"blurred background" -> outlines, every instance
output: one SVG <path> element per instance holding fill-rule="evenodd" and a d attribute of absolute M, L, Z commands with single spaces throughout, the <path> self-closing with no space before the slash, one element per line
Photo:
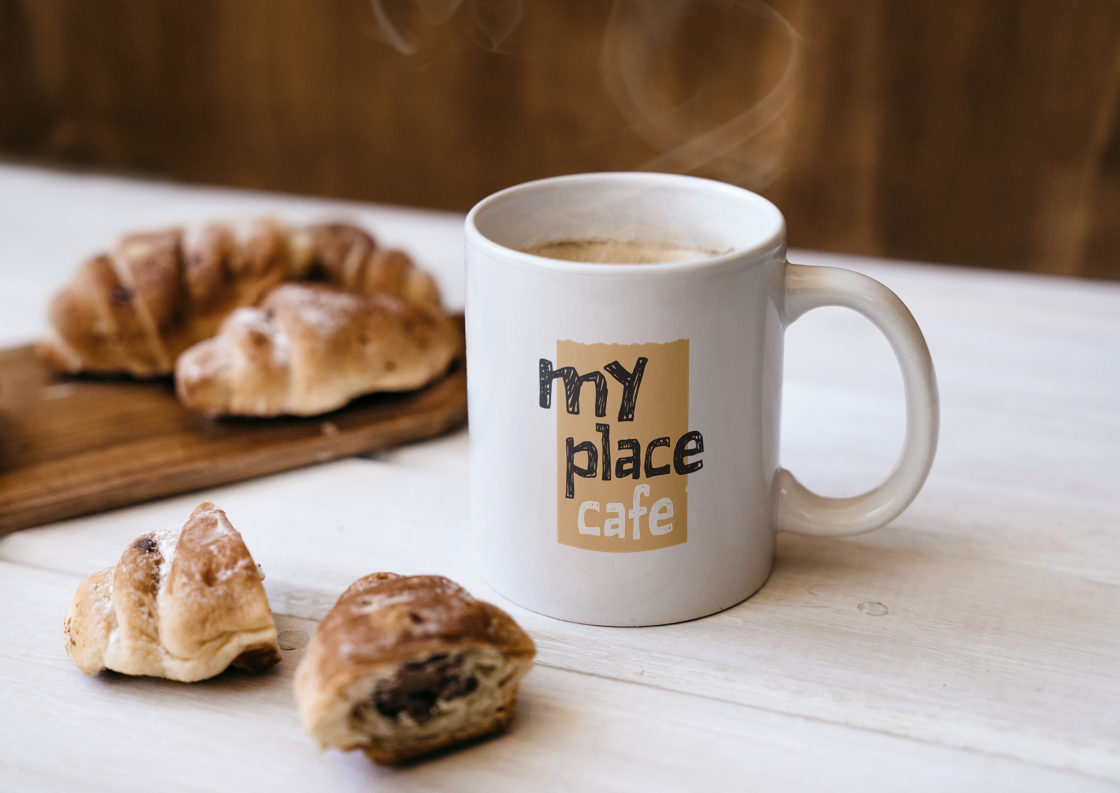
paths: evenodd
<path fill-rule="evenodd" d="M 490 192 L 524 180 L 576 171 L 645 169 L 693 173 L 736 183 L 769 196 L 788 216 L 791 246 L 948 263 L 1120 279 L 1120 3 L 1115 0 L 961 0 L 936 3 L 906 0 L 298 0 L 0 0 L 0 160 L 463 211 Z"/>

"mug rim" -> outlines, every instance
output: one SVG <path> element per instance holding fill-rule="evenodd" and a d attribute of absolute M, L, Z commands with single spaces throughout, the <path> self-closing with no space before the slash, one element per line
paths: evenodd
<path fill-rule="evenodd" d="M 468 244 L 534 269 L 569 273 L 639 277 L 651 274 L 703 269 L 734 262 L 741 262 L 758 255 L 783 251 L 786 235 L 785 218 L 777 207 L 763 196 L 738 186 L 716 180 L 681 174 L 635 171 L 607 171 L 567 174 L 528 181 L 499 190 L 476 203 L 465 218 L 465 231 Z M 616 184 L 650 185 L 656 183 L 677 183 L 718 193 L 752 204 L 769 216 L 773 226 L 772 231 L 749 245 L 737 247 L 721 253 L 679 261 L 643 263 L 640 267 L 625 263 L 584 262 L 556 259 L 511 248 L 494 240 L 479 229 L 477 221 L 479 214 L 496 204 L 524 194 L 555 188 L 560 185 L 586 183 L 595 181 L 609 181 Z"/>

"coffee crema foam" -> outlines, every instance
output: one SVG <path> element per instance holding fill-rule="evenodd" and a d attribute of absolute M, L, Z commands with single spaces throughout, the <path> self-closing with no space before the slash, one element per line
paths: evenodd
<path fill-rule="evenodd" d="M 523 252 L 552 259 L 577 262 L 609 264 L 646 264 L 680 262 L 710 257 L 719 252 L 700 248 L 693 248 L 658 242 L 582 239 L 554 241 L 519 249 Z"/>

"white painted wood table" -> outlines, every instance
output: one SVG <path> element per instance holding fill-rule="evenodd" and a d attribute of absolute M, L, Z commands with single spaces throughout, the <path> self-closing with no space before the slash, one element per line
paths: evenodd
<path fill-rule="evenodd" d="M 7 790 L 795 790 L 1111 790 L 1120 780 L 1120 285 L 803 253 L 796 260 L 851 267 L 884 281 L 911 307 L 928 338 L 942 387 L 943 427 L 938 458 L 922 495 L 891 527 L 852 539 L 779 538 L 775 572 L 759 595 L 706 620 L 658 628 L 612 629 L 565 624 L 510 606 L 478 579 L 468 563 L 466 431 L 434 441 L 19 532 L 0 541 L 0 789 Z M 515 723 L 506 736 L 402 769 L 375 768 L 361 756 L 319 750 L 300 728 L 290 686 L 301 643 L 347 584 L 364 573 L 383 570 L 442 573 L 508 608 L 539 643 L 538 663 L 525 681 Z M 289 648 L 273 674 L 230 675 L 196 685 L 80 674 L 62 651 L 62 615 L 80 577 L 114 562 L 130 539 L 152 529 L 177 527 L 204 497 L 226 509 L 267 574 L 266 589 Z M 299 198 L 71 175 L 0 166 L 0 344 L 24 343 L 42 333 L 46 302 L 83 257 L 126 230 L 234 215 L 277 214 L 293 219 L 353 216 L 439 274 L 449 304 L 463 304 L 460 216 Z M 836 308 L 811 313 L 788 332 L 782 431 L 782 462 L 813 488 L 834 496 L 872 485 L 888 471 L 901 444 L 904 416 L 900 377 L 888 347 L 867 322 Z"/>

